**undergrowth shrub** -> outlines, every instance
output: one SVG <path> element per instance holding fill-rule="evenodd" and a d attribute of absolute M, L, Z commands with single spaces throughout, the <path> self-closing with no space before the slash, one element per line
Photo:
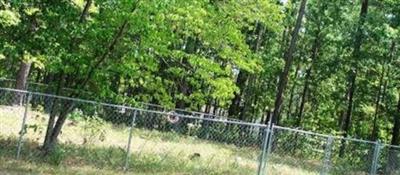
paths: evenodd
<path fill-rule="evenodd" d="M 106 138 L 106 130 L 105 130 L 107 122 L 100 118 L 96 111 L 92 116 L 88 116 L 83 113 L 81 109 L 76 109 L 67 117 L 73 121 L 78 123 L 81 124 L 83 131 L 83 140 L 84 140 L 82 144 L 94 144 L 99 139 L 102 143 Z"/>
<path fill-rule="evenodd" d="M 84 143 L 82 144 L 93 144 L 96 142 L 94 141 L 100 140 L 102 143 L 106 138 L 106 130 L 104 129 L 106 124 L 106 122 L 100 118 L 96 117 L 90 117 L 86 118 L 83 125 L 84 133 Z"/>
<path fill-rule="evenodd" d="M 47 156 L 46 161 L 51 164 L 53 165 L 57 165 L 57 166 L 61 164 L 64 159 L 65 159 L 67 155 L 65 149 L 64 149 L 60 146 L 56 146 L 54 150 Z"/>

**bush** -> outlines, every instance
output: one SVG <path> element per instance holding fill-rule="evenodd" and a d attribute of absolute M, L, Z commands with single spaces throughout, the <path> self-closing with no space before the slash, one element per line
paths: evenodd
<path fill-rule="evenodd" d="M 47 162 L 54 165 L 58 165 L 57 166 L 61 164 L 62 162 L 66 157 L 66 152 L 62 147 L 58 146 L 55 147 L 55 148 L 47 158 Z"/>

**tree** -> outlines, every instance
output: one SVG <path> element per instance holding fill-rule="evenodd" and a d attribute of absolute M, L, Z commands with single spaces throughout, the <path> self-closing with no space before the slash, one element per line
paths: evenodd
<path fill-rule="evenodd" d="M 287 85 L 289 71 L 292 65 L 293 61 L 293 54 L 295 50 L 296 44 L 300 30 L 302 22 L 303 17 L 305 13 L 305 9 L 307 0 L 302 0 L 297 18 L 296 24 L 292 33 L 292 37 L 288 49 L 285 53 L 284 57 L 285 61 L 285 65 L 283 70 L 281 74 L 280 75 L 279 80 L 276 97 L 275 101 L 275 105 L 273 114 L 272 123 L 277 124 L 279 124 L 279 117 L 281 110 L 283 99 L 283 95 Z"/>
<path fill-rule="evenodd" d="M 399 3 L 393 0 L 373 1 L 339 1 L 306 0 L 298 1 L 253 0 L 231 1 L 209 0 L 139 1 L 133 0 L 121 1 L 76 0 L 59 2 L 47 1 L 0 1 L 0 78 L 17 79 L 16 88 L 25 90 L 27 81 L 44 84 L 38 87 L 35 83 L 30 84 L 29 90 L 40 91 L 65 96 L 89 99 L 158 110 L 193 110 L 207 112 L 206 118 L 221 115 L 238 120 L 268 124 L 270 120 L 279 125 L 299 127 L 303 129 L 321 133 L 356 137 L 362 139 L 379 140 L 386 143 L 395 143 L 397 131 L 398 75 Z M 34 100 L 32 104 L 33 109 L 42 107 L 50 114 L 44 149 L 46 154 L 54 149 L 59 134 L 71 111 L 82 106 L 69 101 L 46 98 L 50 105 Z M 255 130 L 244 128 L 236 131 L 241 137 Z M 21 104 L 23 96 L 15 96 L 16 100 L 10 103 Z M 120 124 L 129 122 L 122 119 L 117 121 L 108 121 Z M 226 125 L 224 131 L 235 130 Z M 147 103 L 161 105 L 156 107 Z M 105 120 L 111 120 L 102 115 Z"/>

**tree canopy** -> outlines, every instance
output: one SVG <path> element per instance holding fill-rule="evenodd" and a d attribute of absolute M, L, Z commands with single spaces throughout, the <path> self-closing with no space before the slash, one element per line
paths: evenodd
<path fill-rule="evenodd" d="M 400 145 L 400 140 L 393 136 L 400 133 L 400 110 L 398 105 L 400 90 L 400 56 L 399 49 L 400 2 L 396 0 L 339 0 L 335 1 L 315 0 L 170 0 L 159 1 L 123 0 L 118 1 L 100 0 L 78 0 L 46 1 L 42 0 L 10 1 L 0 0 L 0 77 L 16 79 L 16 88 L 26 89 L 26 81 L 46 84 L 45 88 L 34 90 L 81 98 L 90 98 L 115 103 L 135 105 L 139 102 L 158 104 L 170 108 L 179 108 L 198 111 L 258 123 L 267 123 L 271 119 L 280 125 L 301 128 L 314 131 L 388 142 Z"/>

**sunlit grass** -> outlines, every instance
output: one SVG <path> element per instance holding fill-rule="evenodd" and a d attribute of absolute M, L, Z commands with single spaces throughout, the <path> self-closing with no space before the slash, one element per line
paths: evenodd
<path fill-rule="evenodd" d="M 85 120 L 67 120 L 59 139 L 60 145 L 55 155 L 45 159 L 41 158 L 39 149 L 44 137 L 48 115 L 37 111 L 28 111 L 27 130 L 20 160 L 15 160 L 16 145 L 24 111 L 23 107 L 0 106 L 0 147 L 0 170 L 9 174 L 119 174 L 127 173 L 132 174 L 238 174 L 256 174 L 258 166 L 258 158 L 261 152 L 260 148 L 250 147 L 240 148 L 236 146 L 214 142 L 172 132 L 164 132 L 135 128 L 133 134 L 128 170 L 123 172 L 125 162 L 129 131 L 129 127 L 122 125 L 115 125 L 103 121 Z M 293 173 L 306 175 L 318 173 L 295 168 L 281 161 L 280 164 L 268 164 L 273 171 L 269 174 L 278 175 L 293 174 Z"/>

